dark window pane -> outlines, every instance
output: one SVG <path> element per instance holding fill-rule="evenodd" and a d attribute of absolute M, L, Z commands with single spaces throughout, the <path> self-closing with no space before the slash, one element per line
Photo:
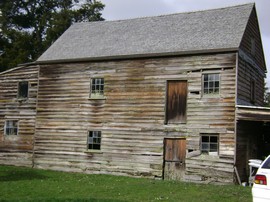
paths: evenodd
<path fill-rule="evenodd" d="M 270 158 L 268 158 L 264 164 L 263 163 L 262 168 L 269 169 L 270 169 Z"/>
<path fill-rule="evenodd" d="M 204 150 L 208 151 L 209 149 L 209 144 L 207 143 L 202 143 L 202 150 Z"/>
<path fill-rule="evenodd" d="M 96 150 L 100 150 L 100 145 L 98 144 L 93 144 L 93 149 Z"/>
<path fill-rule="evenodd" d="M 208 82 L 208 75 L 204 75 L 204 82 Z"/>
<path fill-rule="evenodd" d="M 27 98 L 28 96 L 28 82 L 26 81 L 22 81 L 24 82 L 19 82 L 18 91 L 18 97 L 21 98 Z"/>
<path fill-rule="evenodd" d="M 18 121 L 10 120 L 8 121 L 6 121 L 5 124 L 5 135 L 16 135 L 18 134 L 18 130 L 17 125 L 18 125 Z"/>
<path fill-rule="evenodd" d="M 104 91 L 104 79 L 102 78 L 93 78 L 91 83 L 92 83 L 91 89 L 91 93 L 94 94 L 100 94 L 102 95 Z"/>
<path fill-rule="evenodd" d="M 210 142 L 215 143 L 219 142 L 218 141 L 218 140 L 217 136 L 210 136 Z"/>
<path fill-rule="evenodd" d="M 88 138 L 88 143 L 92 144 L 93 142 L 93 138 L 91 137 Z"/>
<path fill-rule="evenodd" d="M 202 142 L 209 142 L 209 136 L 202 136 Z"/>
<path fill-rule="evenodd" d="M 214 152 L 218 152 L 218 136 L 216 135 L 202 135 L 201 138 L 201 151 L 204 153 Z"/>
<path fill-rule="evenodd" d="M 100 150 L 101 140 L 101 131 L 89 131 L 88 144 L 88 149 L 99 150 Z"/>
<path fill-rule="evenodd" d="M 212 152 L 216 152 L 218 148 L 217 144 L 210 144 L 210 151 Z"/>

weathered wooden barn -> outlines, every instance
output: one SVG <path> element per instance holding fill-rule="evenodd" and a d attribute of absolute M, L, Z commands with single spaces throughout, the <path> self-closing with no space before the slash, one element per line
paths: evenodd
<path fill-rule="evenodd" d="M 25 159 L 25 165 L 30 164 L 37 168 L 90 173 L 106 173 L 119 175 L 140 176 L 211 183 L 234 183 L 236 174 L 244 181 L 248 172 L 248 159 L 260 157 L 267 154 L 267 131 L 270 118 L 270 109 L 263 108 L 264 82 L 266 68 L 256 11 L 254 3 L 225 8 L 160 16 L 114 21 L 79 23 L 73 25 L 32 65 L 15 69 L 1 74 L 0 97 L 0 163 L 22 165 Z M 28 94 L 25 99 L 20 100 L 20 90 L 27 82 Z"/>

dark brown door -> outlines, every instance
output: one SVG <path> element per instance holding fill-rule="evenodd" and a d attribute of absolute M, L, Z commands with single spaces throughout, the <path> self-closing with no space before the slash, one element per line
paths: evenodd
<path fill-rule="evenodd" d="M 167 92 L 166 121 L 168 124 L 173 123 L 185 123 L 186 121 L 186 115 L 187 95 L 187 81 L 180 81 L 176 80 L 178 81 L 168 81 L 167 84 Z"/>
<path fill-rule="evenodd" d="M 164 142 L 164 178 L 167 179 L 172 179 L 177 180 L 182 179 L 185 171 L 185 167 L 186 147 L 186 139 L 165 139 Z"/>

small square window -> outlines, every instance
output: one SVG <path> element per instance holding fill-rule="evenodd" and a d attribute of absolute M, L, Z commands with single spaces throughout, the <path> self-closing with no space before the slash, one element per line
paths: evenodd
<path fill-rule="evenodd" d="M 28 81 L 22 81 L 18 83 L 18 98 L 20 99 L 24 99 L 28 98 L 28 90 L 29 86 Z"/>
<path fill-rule="evenodd" d="M 207 154 L 209 154 L 209 152 L 216 153 L 216 155 L 218 154 L 219 150 L 219 140 L 218 135 L 214 134 L 204 134 L 202 135 L 201 136 L 201 152 Z"/>
<path fill-rule="evenodd" d="M 4 132 L 5 130 L 4 134 L 7 135 L 18 135 L 18 121 L 14 120 L 9 120 L 5 121 L 5 127 Z"/>
<path fill-rule="evenodd" d="M 88 149 L 91 150 L 100 150 L 101 148 L 101 131 L 89 131 L 88 136 L 88 143 L 87 141 Z"/>
<path fill-rule="evenodd" d="M 90 98 L 103 98 L 104 96 L 104 78 L 92 78 L 91 81 L 91 89 Z"/>
<path fill-rule="evenodd" d="M 218 74 L 204 74 L 203 77 L 203 93 L 206 94 L 219 94 L 220 88 L 220 75 Z"/>

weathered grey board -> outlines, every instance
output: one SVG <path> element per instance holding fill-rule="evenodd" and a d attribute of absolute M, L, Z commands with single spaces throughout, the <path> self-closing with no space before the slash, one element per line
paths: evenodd
<path fill-rule="evenodd" d="M 1 73 L 0 74 L 0 164 L 13 165 L 27 166 L 31 166 L 32 162 L 33 142 L 35 131 L 36 106 L 37 102 L 38 80 L 38 66 L 33 65 L 31 66 L 23 66 Z M 6 136 L 4 134 L 4 126 L 6 120 L 17 120 L 19 125 L 18 126 L 18 135 Z M 18 92 L 18 81 L 29 81 L 29 87 L 28 98 L 25 100 L 20 100 L 17 98 Z"/>
<path fill-rule="evenodd" d="M 128 60 L 97 62 L 42 65 L 40 71 L 37 112 L 34 166 L 39 168 L 91 173 L 107 173 L 125 175 L 156 177 L 162 177 L 163 157 L 163 141 L 165 137 L 182 137 L 187 138 L 187 150 L 200 150 L 200 133 L 220 133 L 220 150 L 219 157 L 216 157 L 216 162 L 223 162 L 223 158 L 229 159 L 228 168 L 224 168 L 225 162 L 211 169 L 223 176 L 226 172 L 226 176 L 233 175 L 232 159 L 234 158 L 234 122 L 236 57 L 235 53 L 209 55 Z M 166 88 L 166 80 L 186 80 L 188 88 L 187 97 L 187 115 L 185 124 L 165 124 Z M 219 97 L 203 97 L 202 92 L 202 73 L 216 72 L 221 74 L 221 88 Z M 102 77 L 105 81 L 105 100 L 89 100 L 90 82 L 91 77 L 98 78 Z M 102 139 L 101 150 L 97 152 L 87 152 L 87 134 L 89 130 L 102 130 Z M 193 166 L 195 161 L 190 160 L 186 162 L 187 176 L 199 170 Z M 201 177 L 201 182 L 206 178 Z"/>

